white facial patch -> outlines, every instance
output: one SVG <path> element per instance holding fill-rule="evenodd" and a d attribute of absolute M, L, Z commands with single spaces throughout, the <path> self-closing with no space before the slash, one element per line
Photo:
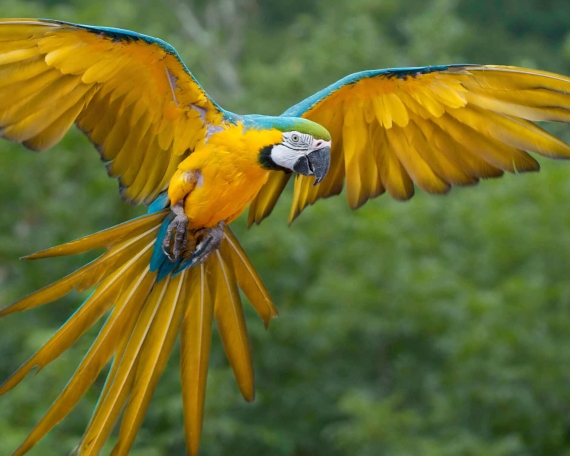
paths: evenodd
<path fill-rule="evenodd" d="M 279 145 L 274 145 L 271 151 L 271 158 L 274 163 L 284 168 L 292 170 L 294 165 L 300 157 L 306 153 L 306 150 L 295 150 L 288 147 L 282 144 L 277 144 Z"/>
<path fill-rule="evenodd" d="M 302 133 L 295 131 L 292 131 L 283 133 L 283 143 L 274 145 L 271 151 L 271 158 L 275 164 L 287 169 L 293 170 L 294 165 L 296 164 L 299 158 L 323 147 L 330 147 L 332 141 L 316 140 L 311 135 Z"/>

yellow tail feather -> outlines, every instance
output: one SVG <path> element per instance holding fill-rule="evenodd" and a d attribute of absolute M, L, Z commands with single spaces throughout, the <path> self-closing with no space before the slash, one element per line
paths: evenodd
<path fill-rule="evenodd" d="M 214 304 L 214 315 L 226 355 L 232 367 L 241 392 L 244 398 L 250 403 L 254 398 L 254 383 L 253 366 L 247 330 L 236 279 L 233 271 L 224 260 L 219 251 L 208 260 L 208 268 L 211 272 L 210 289 Z"/>
<path fill-rule="evenodd" d="M 104 315 L 108 314 L 106 321 L 94 342 L 65 388 L 14 455 L 24 455 L 59 422 L 65 418 L 95 381 L 107 363 L 112 362 L 103 391 L 83 437 L 76 450 L 76 455 L 97 455 L 122 413 L 118 441 L 112 454 L 118 456 L 127 454 L 132 445 L 179 332 L 181 330 L 181 371 L 186 437 L 190 454 L 197 455 L 203 418 L 205 390 L 212 330 L 212 318 L 216 319 L 223 345 L 243 396 L 248 402 L 254 399 L 254 381 L 250 346 L 238 287 L 242 289 L 266 326 L 277 312 L 261 279 L 230 229 L 226 228 L 221 248 L 202 265 L 174 276 L 170 275 L 157 282 L 157 273 L 148 270 L 158 231 L 169 210 L 164 210 L 141 217 L 81 239 L 25 257 L 35 259 L 80 253 L 99 248 L 107 249 L 99 258 L 60 280 L 20 300 L 0 311 L 0 316 L 28 309 L 54 301 L 74 289 L 83 290 L 94 287 L 94 291 L 60 329 L 0 387 L 0 396 L 14 387 L 35 367 L 43 368 L 61 355 Z"/>
<path fill-rule="evenodd" d="M 202 427 L 207 376 L 210 355 L 213 309 L 208 286 L 205 265 L 201 266 L 190 271 L 196 277 L 192 280 L 197 284 L 192 288 L 188 306 L 182 323 L 181 336 L 181 375 L 183 406 L 186 442 L 191 455 L 196 456 L 198 452 Z"/>

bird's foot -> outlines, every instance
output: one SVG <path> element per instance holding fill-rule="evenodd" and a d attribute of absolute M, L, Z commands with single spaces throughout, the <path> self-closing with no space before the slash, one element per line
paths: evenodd
<path fill-rule="evenodd" d="M 181 258 L 184 254 L 187 246 L 188 236 L 188 230 L 189 220 L 185 213 L 184 214 L 183 202 L 181 202 L 171 207 L 171 211 L 175 214 L 175 216 L 168 226 L 166 234 L 162 243 L 162 249 L 165 254 L 171 261 L 175 261 Z"/>
<path fill-rule="evenodd" d="M 195 232 L 195 238 L 199 241 L 194 251 L 190 256 L 190 262 L 187 267 L 192 267 L 197 266 L 203 263 L 220 247 L 224 236 L 225 221 L 220 221 L 217 226 L 210 228 L 203 228 Z"/>

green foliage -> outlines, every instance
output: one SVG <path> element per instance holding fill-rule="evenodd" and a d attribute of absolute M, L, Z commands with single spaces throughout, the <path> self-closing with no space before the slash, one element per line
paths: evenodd
<path fill-rule="evenodd" d="M 241 219 L 234 228 L 270 290 L 282 315 L 266 331 L 251 310 L 247 311 L 257 375 L 257 401 L 248 405 L 240 398 L 218 339 L 214 340 L 202 450 L 202 455 L 350 456 L 471 456 L 570 455 L 570 280 L 569 165 L 543 161 L 540 174 L 509 176 L 437 197 L 419 193 L 406 205 L 381 197 L 352 214 L 342 197 L 316 203 L 291 228 L 286 225 L 287 201 L 282 201 L 267 222 L 247 232 Z M 570 35 L 567 30 L 570 5 L 567 1 L 379 0 L 234 1 L 158 2 L 134 0 L 70 0 L 63 2 L 2 0 L 2 14 L 7 17 L 51 17 L 77 22 L 128 28 L 163 38 L 175 46 L 198 79 L 222 106 L 234 111 L 275 114 L 350 72 L 371 68 L 462 62 L 517 64 L 570 74 Z M 107 178 L 97 155 L 77 131 L 51 151 L 37 156 L 5 141 L 0 144 L 0 304 L 5 304 L 60 277 L 86 261 L 86 257 L 27 263 L 16 261 L 19 256 L 105 228 L 142 212 L 119 201 L 116 183 Z M 13 451 L 55 398 L 90 344 L 91 333 L 66 355 L 0 399 L 0 455 Z M 75 293 L 57 303 L 0 320 L 0 378 L 5 378 L 22 362 L 71 314 L 83 297 Z M 177 354 L 173 355 L 132 454 L 138 456 L 184 454 Z M 102 379 L 71 415 L 29 454 L 47 456 L 66 454 L 77 444 L 102 386 Z M 558 134 L 570 141 L 569 128 L 557 128 Z M 202 29 L 188 26 L 193 19 Z"/>

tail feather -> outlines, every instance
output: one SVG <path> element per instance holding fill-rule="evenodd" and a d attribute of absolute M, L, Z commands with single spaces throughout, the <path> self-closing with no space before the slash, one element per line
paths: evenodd
<path fill-rule="evenodd" d="M 187 302 L 184 281 L 186 277 L 186 271 L 173 278 L 168 278 L 169 282 L 163 295 L 157 314 L 152 323 L 141 350 L 139 356 L 145 362 L 139 362 L 133 385 L 131 389 L 129 400 L 122 418 L 118 442 L 112 453 L 113 456 L 127 455 L 141 426 L 153 393 L 165 367 L 178 334 L 182 317 L 183 306 L 177 304 L 179 300 Z"/>
<path fill-rule="evenodd" d="M 158 227 L 153 227 L 129 240 L 119 243 L 111 248 L 97 259 L 65 277 L 11 304 L 0 311 L 0 317 L 6 315 L 40 306 L 54 301 L 64 296 L 74 289 L 78 291 L 84 291 L 98 284 L 118 267 L 128 261 L 141 250 L 141 246 L 153 246 Z"/>
<path fill-rule="evenodd" d="M 121 292 L 126 282 L 125 277 L 121 277 L 124 269 L 115 273 L 102 282 L 95 292 L 91 294 L 71 317 L 49 340 L 0 387 L 0 395 L 4 394 L 18 384 L 32 368 L 37 367 L 41 369 L 58 357 L 70 347 L 110 309 Z"/>
<path fill-rule="evenodd" d="M 242 305 L 234 272 L 226 263 L 220 253 L 216 252 L 208 261 L 208 271 L 211 271 L 210 290 L 213 297 L 214 307 L 214 316 L 226 355 L 232 368 L 242 395 L 250 403 L 254 398 L 254 379 L 252 357 Z"/>
<path fill-rule="evenodd" d="M 97 414 L 108 396 L 110 388 L 113 384 L 131 333 L 140 313 L 141 307 L 140 303 L 145 301 L 150 293 L 155 282 L 155 276 L 149 272 L 147 267 L 139 279 L 133 283 L 132 289 L 125 293 L 124 303 L 112 326 L 106 324 L 101 333 L 105 331 L 107 336 L 115 341 L 114 358 L 112 365 L 91 420 L 87 428 L 79 448 L 89 444 L 93 454 L 98 454 L 117 420 L 122 407 L 118 407 L 115 416 L 104 422 L 101 428 L 93 428 L 93 419 Z M 124 391 L 123 397 L 118 402 L 123 405 L 126 401 L 128 389 Z M 78 454 L 87 454 L 82 450 Z M 97 350 L 103 352 L 103 347 Z M 125 321 L 120 323 L 119 318 Z"/>
<path fill-rule="evenodd" d="M 113 451 L 114 456 L 126 455 L 132 445 L 179 332 L 181 331 L 181 374 L 186 437 L 190 454 L 197 455 L 202 425 L 207 374 L 211 344 L 212 318 L 216 319 L 223 345 L 243 396 L 250 402 L 254 397 L 254 380 L 251 353 L 239 290 L 241 288 L 266 325 L 278 314 L 262 281 L 231 231 L 227 227 L 221 248 L 199 267 L 168 274 L 161 280 L 151 264 L 152 258 L 160 248 L 160 228 L 170 211 L 161 210 L 84 238 L 28 256 L 27 260 L 80 253 L 96 248 L 107 248 L 100 257 L 69 275 L 35 292 L 0 311 L 0 316 L 50 303 L 75 289 L 81 291 L 95 287 L 92 293 L 60 329 L 0 387 L 0 396 L 14 387 L 35 367 L 42 368 L 60 356 L 108 312 L 108 317 L 94 342 L 65 388 L 16 452 L 15 456 L 23 455 L 30 449 L 74 408 L 108 363 L 113 360 L 102 393 L 76 453 L 85 456 L 98 454 L 120 417 L 121 421 L 118 441 Z"/>
<path fill-rule="evenodd" d="M 158 229 L 157 222 L 162 221 L 169 212 L 163 210 L 158 212 L 142 216 L 82 238 L 29 255 L 22 258 L 28 260 L 39 259 L 80 254 L 93 250 L 103 248 L 109 248 L 115 245 L 126 237 L 133 238 L 138 234 L 142 233 L 152 228 Z"/>
<path fill-rule="evenodd" d="M 197 268 L 193 269 L 188 273 L 193 275 L 192 280 L 193 286 L 190 291 L 189 302 L 182 322 L 181 335 L 181 376 L 183 407 L 186 440 L 190 455 L 194 456 L 198 454 L 203 418 L 207 376 L 210 354 L 212 327 L 213 307 L 207 281 L 206 268 L 203 264 Z"/>
<path fill-rule="evenodd" d="M 100 451 L 114 427 L 116 422 L 128 399 L 129 390 L 133 383 L 135 371 L 131 371 L 126 381 L 127 387 L 122 390 L 113 408 L 107 412 L 107 419 L 97 419 L 107 402 L 111 388 L 113 385 L 120 367 L 122 358 L 124 354 L 130 338 L 130 333 L 125 333 L 121 338 L 109 373 L 106 380 L 104 389 L 100 397 L 88 426 L 83 436 L 77 451 L 77 455 L 90 456 L 98 456 Z"/>
<path fill-rule="evenodd" d="M 278 316 L 278 312 L 273 303 L 269 294 L 256 270 L 232 232 L 229 228 L 226 228 L 224 240 L 221 246 L 220 251 L 226 262 L 231 258 L 232 268 L 235 272 L 237 283 L 263 321 L 267 329 L 271 319 Z"/>
<path fill-rule="evenodd" d="M 93 417 L 90 427 L 96 428 L 101 427 L 107 422 L 115 422 L 133 386 L 133 382 L 139 363 L 146 364 L 147 360 L 139 357 L 143 345 L 170 282 L 169 277 L 164 280 L 155 284 L 131 332 L 129 340 L 121 357 L 117 371 L 110 389 Z M 89 445 L 85 449 L 85 453 L 89 454 Z M 92 442 L 97 444 L 97 438 Z"/>
<path fill-rule="evenodd" d="M 129 318 L 137 302 L 132 298 L 138 288 L 145 289 L 140 285 L 148 274 L 148 269 L 142 273 L 138 279 L 133 281 L 118 301 L 98 336 L 73 376 L 59 396 L 15 454 L 23 454 L 45 435 L 72 410 L 96 379 L 103 368 L 108 362 L 115 351 L 121 333 L 127 325 Z"/>

